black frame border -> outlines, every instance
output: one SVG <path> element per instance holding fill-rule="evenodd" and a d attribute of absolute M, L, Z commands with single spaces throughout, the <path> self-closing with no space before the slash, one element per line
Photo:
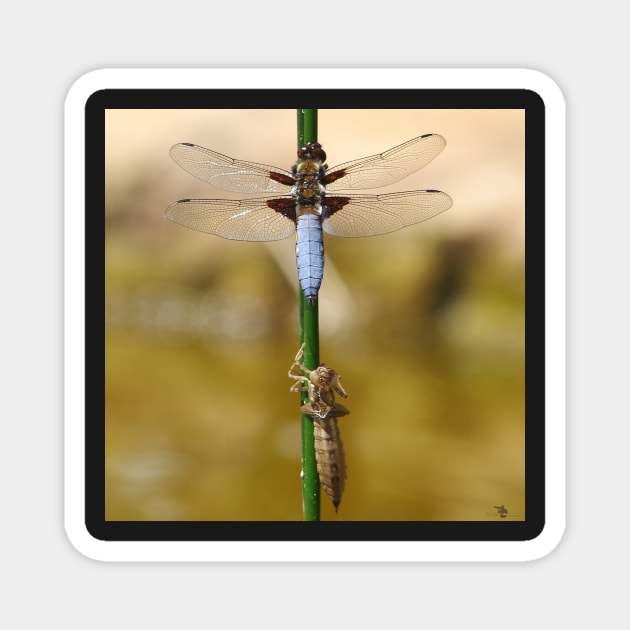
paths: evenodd
<path fill-rule="evenodd" d="M 94 539 L 109 541 L 526 541 L 538 537 L 545 527 L 545 148 L 545 107 L 543 99 L 532 90 L 520 89 L 376 89 L 268 90 L 246 89 L 106 89 L 95 92 L 87 99 L 85 110 L 85 261 L 86 266 L 85 305 L 86 337 L 85 342 L 85 526 Z M 323 109 L 366 109 L 363 104 L 370 103 L 370 109 L 525 109 L 526 299 L 526 402 L 525 445 L 526 521 L 359 521 L 310 523 L 297 521 L 105 521 L 105 175 L 105 110 L 110 109 L 195 109 L 242 108 L 245 102 L 250 109 L 312 107 Z"/>

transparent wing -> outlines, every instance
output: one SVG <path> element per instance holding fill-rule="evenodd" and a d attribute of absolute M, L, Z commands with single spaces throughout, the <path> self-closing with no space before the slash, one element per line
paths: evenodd
<path fill-rule="evenodd" d="M 347 197 L 327 196 L 325 200 L 326 208 L 324 215 L 330 214 L 323 222 L 323 230 L 329 234 L 345 237 L 361 237 L 378 235 L 392 232 L 407 226 L 427 220 L 451 207 L 452 203 L 451 197 L 443 192 L 431 190 L 404 192 L 380 195 L 354 195 Z"/>
<path fill-rule="evenodd" d="M 169 205 L 165 212 L 166 218 L 189 228 L 223 237 L 227 239 L 250 241 L 270 241 L 283 239 L 295 233 L 295 222 L 288 216 L 270 206 L 269 202 L 276 202 L 278 208 L 283 203 L 287 208 L 294 207 L 295 201 L 291 196 L 272 199 L 225 200 L 189 199 L 181 200 Z"/>
<path fill-rule="evenodd" d="M 438 155 L 446 145 L 446 141 L 442 136 L 435 134 L 425 134 L 382 153 L 338 165 L 327 171 L 323 181 L 331 181 L 325 185 L 327 190 L 334 191 L 349 189 L 364 189 L 385 186 L 396 182 L 424 167 Z"/>
<path fill-rule="evenodd" d="M 290 172 L 272 166 L 237 160 L 194 144 L 182 143 L 173 146 L 170 150 L 169 154 L 176 163 L 193 176 L 218 188 L 229 191 L 248 193 L 287 193 L 293 183 L 294 179 Z"/>

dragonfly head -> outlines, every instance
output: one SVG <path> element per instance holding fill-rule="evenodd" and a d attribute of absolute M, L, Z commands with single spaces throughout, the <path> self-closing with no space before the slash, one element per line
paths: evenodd
<path fill-rule="evenodd" d="M 299 159 L 308 160 L 313 160 L 322 163 L 326 160 L 326 154 L 322 148 L 321 144 L 314 142 L 310 142 L 305 145 L 299 148 L 297 154 Z"/>
<path fill-rule="evenodd" d="M 339 374 L 331 368 L 328 368 L 324 366 L 320 366 L 312 371 L 309 376 L 310 380 L 317 388 L 330 389 L 338 385 L 339 379 Z"/>

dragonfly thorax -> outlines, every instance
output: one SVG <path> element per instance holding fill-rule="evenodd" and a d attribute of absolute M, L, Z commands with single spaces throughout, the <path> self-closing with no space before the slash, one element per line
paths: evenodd
<path fill-rule="evenodd" d="M 295 178 L 294 193 L 300 205 L 315 205 L 321 203 L 326 190 L 322 182 L 322 178 L 325 172 L 325 165 L 322 164 L 325 159 L 325 154 L 321 148 L 317 149 L 312 147 L 319 147 L 318 143 L 312 143 L 300 149 L 298 155 L 300 156 L 293 168 L 293 173 Z"/>

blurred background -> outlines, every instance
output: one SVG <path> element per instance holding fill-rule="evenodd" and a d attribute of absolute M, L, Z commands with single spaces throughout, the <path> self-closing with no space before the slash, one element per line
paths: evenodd
<path fill-rule="evenodd" d="M 339 420 L 348 466 L 346 489 L 337 515 L 322 491 L 322 520 L 496 520 L 503 505 L 510 520 L 524 520 L 524 112 L 520 110 L 395 110 L 319 110 L 319 136 L 330 166 L 384 151 L 424 133 L 440 133 L 448 146 L 431 164 L 397 184 L 371 193 L 421 189 L 441 189 L 453 198 L 453 208 L 425 223 L 373 238 L 345 239 L 325 235 L 326 267 L 319 300 L 321 360 L 341 373 L 351 414 Z M 180 198 L 244 198 L 216 189 L 190 176 L 168 157 L 169 147 L 179 142 L 195 143 L 237 158 L 291 169 L 296 153 L 296 110 L 108 110 L 106 117 L 106 519 L 116 520 L 301 520 L 299 395 L 289 392 L 287 372 L 298 349 L 298 286 L 293 238 L 268 244 L 230 241 L 181 227 L 163 218 L 166 206 Z"/>

